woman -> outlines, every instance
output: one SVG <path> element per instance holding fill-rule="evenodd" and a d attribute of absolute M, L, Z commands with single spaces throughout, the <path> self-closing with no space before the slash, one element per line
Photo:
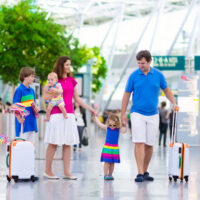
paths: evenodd
<path fill-rule="evenodd" d="M 63 97 L 65 105 L 66 110 L 68 114 L 68 118 L 66 120 L 63 116 L 59 108 L 58 107 L 54 107 L 51 113 L 50 120 L 47 124 L 45 135 L 45 143 L 49 143 L 46 152 L 46 165 L 44 174 L 44 177 L 51 179 L 58 179 L 58 177 L 52 173 L 52 164 L 53 158 L 57 148 L 57 145 L 63 145 L 63 155 L 62 153 L 64 168 L 64 177 L 62 178 L 74 180 L 78 178 L 71 175 L 70 169 L 70 165 L 71 145 L 78 144 L 79 140 L 78 132 L 73 108 L 72 99 L 83 107 L 87 109 L 94 115 L 96 115 L 96 111 L 90 106 L 85 103 L 79 96 L 77 90 L 77 83 L 72 76 L 71 69 L 71 62 L 70 58 L 65 56 L 61 56 L 56 62 L 53 69 L 53 72 L 57 73 L 58 77 L 58 82 L 62 85 L 63 91 Z M 53 96 L 57 93 L 52 89 L 48 93 Z"/>

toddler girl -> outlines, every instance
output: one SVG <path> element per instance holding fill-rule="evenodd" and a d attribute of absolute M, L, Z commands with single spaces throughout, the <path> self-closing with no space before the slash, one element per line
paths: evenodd
<path fill-rule="evenodd" d="M 114 169 L 114 163 L 120 163 L 119 146 L 118 148 L 119 133 L 121 132 L 125 133 L 126 132 L 126 128 L 124 127 L 120 128 L 120 121 L 118 116 L 114 114 L 110 114 L 106 122 L 106 125 L 105 125 L 99 121 L 100 120 L 96 117 L 95 116 L 95 121 L 98 126 L 103 129 L 107 131 L 105 144 L 104 145 L 101 156 L 101 162 L 104 162 L 104 180 L 114 180 L 113 176 L 112 176 Z"/>
<path fill-rule="evenodd" d="M 56 73 L 54 72 L 52 72 L 48 74 L 48 84 L 45 88 L 44 93 L 45 91 L 45 99 L 48 104 L 47 113 L 46 112 L 46 117 L 45 121 L 49 121 L 50 119 L 50 115 L 52 110 L 54 106 L 58 106 L 61 111 L 63 114 L 64 118 L 68 118 L 64 103 L 62 93 L 63 95 L 63 90 L 61 84 L 56 81 L 58 81 L 58 77 Z M 56 96 L 52 96 L 52 93 L 53 91 L 57 93 L 57 95 Z"/>

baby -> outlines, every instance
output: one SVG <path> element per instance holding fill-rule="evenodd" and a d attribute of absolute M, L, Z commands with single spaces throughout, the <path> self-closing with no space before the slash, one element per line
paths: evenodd
<path fill-rule="evenodd" d="M 46 112 L 46 117 L 45 121 L 49 121 L 50 119 L 50 115 L 52 110 L 54 106 L 58 106 L 61 111 L 63 114 L 64 118 L 68 118 L 62 94 L 63 94 L 63 90 L 61 84 L 56 81 L 58 81 L 58 77 L 56 73 L 54 72 L 52 72 L 48 74 L 48 84 L 45 88 L 44 90 L 45 94 L 45 99 L 48 104 L 47 113 Z M 53 93 L 54 95 L 51 94 Z M 56 96 L 55 94 L 56 92 Z"/>

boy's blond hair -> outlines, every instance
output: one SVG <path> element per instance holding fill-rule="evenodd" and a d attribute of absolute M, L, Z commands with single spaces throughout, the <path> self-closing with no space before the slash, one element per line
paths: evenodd
<path fill-rule="evenodd" d="M 24 81 L 24 77 L 25 78 L 31 75 L 35 75 L 35 73 L 34 69 L 33 69 L 30 67 L 25 67 L 21 68 L 19 75 L 19 78 L 22 83 Z"/>
<path fill-rule="evenodd" d="M 106 125 L 109 126 L 109 120 L 111 120 L 115 122 L 116 128 L 120 128 L 120 120 L 118 116 L 115 114 L 113 113 L 109 115 L 107 121 L 106 120 Z"/>

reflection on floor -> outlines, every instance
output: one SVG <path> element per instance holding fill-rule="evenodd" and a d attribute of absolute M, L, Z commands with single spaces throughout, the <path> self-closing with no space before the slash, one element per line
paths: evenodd
<path fill-rule="evenodd" d="M 53 166 L 55 174 L 59 176 L 60 180 L 49 180 L 42 177 L 42 175 L 44 168 L 44 159 L 36 160 L 36 169 L 37 173 L 40 177 L 39 181 L 34 183 L 30 182 L 8 183 L 5 177 L 6 172 L 5 161 L 5 146 L 1 146 L 0 159 L 0 200 L 20 200 L 25 198 L 28 200 L 44 199 L 49 200 L 69 200 L 91 200 L 95 199 L 116 200 L 181 200 L 185 200 L 189 199 L 194 200 L 200 199 L 200 167 L 200 158 L 199 160 L 200 151 L 200 147 L 190 147 L 190 156 L 191 170 L 189 182 L 188 184 L 179 182 L 175 183 L 169 183 L 167 174 L 168 154 L 168 149 L 161 147 L 155 147 L 151 164 L 149 168 L 150 173 L 154 176 L 155 180 L 154 182 L 135 183 L 134 179 L 137 173 L 135 160 L 133 154 L 133 146 L 131 143 L 130 133 L 120 135 L 120 151 L 121 163 L 115 165 L 114 177 L 115 181 L 103 181 L 103 164 L 99 162 L 101 150 L 104 142 L 105 136 L 104 132 L 92 129 L 92 133 L 89 142 L 90 143 L 88 147 L 83 147 L 81 152 L 72 152 L 71 163 L 71 168 L 74 175 L 78 176 L 78 180 L 76 181 L 62 179 L 63 173 L 62 161 L 58 159 L 54 160 Z M 44 156 L 44 151 L 40 153 Z M 43 143 L 38 145 L 43 145 Z"/>

